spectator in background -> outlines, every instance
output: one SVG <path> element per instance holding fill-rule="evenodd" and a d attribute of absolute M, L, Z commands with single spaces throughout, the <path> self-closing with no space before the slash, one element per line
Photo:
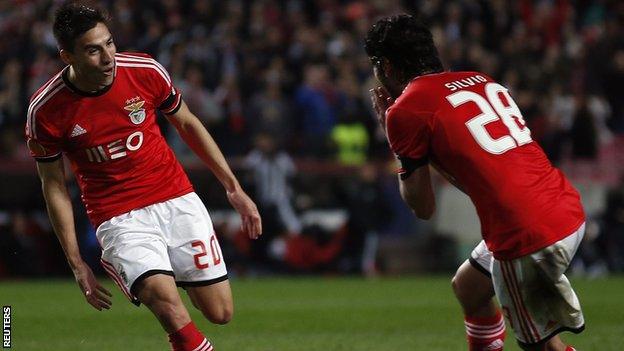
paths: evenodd
<path fill-rule="evenodd" d="M 363 123 L 357 119 L 354 115 L 347 114 L 342 116 L 332 130 L 331 135 L 331 139 L 336 152 L 336 158 L 341 164 L 349 166 L 358 165 L 363 165 L 367 160 L 367 154 L 369 143 L 369 136 Z"/>
<path fill-rule="evenodd" d="M 339 264 L 340 271 L 347 273 L 361 273 L 367 276 L 374 276 L 377 272 L 376 259 L 379 233 L 392 217 L 392 213 L 389 206 L 383 198 L 381 186 L 377 169 L 375 165 L 368 164 L 363 166 L 356 172 L 355 176 L 344 181 L 341 185 L 344 206 L 347 210 L 348 215 L 347 226 L 347 233 Z"/>
<path fill-rule="evenodd" d="M 286 142 L 287 135 L 291 135 L 293 128 L 293 107 L 289 100 L 283 95 L 279 80 L 279 78 L 273 75 L 267 74 L 264 88 L 255 93 L 248 106 L 245 118 L 248 126 L 253 135 L 266 134 L 272 134 L 276 139 L 281 139 Z"/>
<path fill-rule="evenodd" d="M 589 110 L 587 98 L 585 95 L 581 94 L 577 98 L 577 109 L 575 113 L 571 131 L 572 147 L 572 156 L 577 159 L 594 160 L 596 159 L 598 151 L 598 140 L 594 117 Z"/>
<path fill-rule="evenodd" d="M 248 149 L 250 137 L 247 132 L 247 127 L 243 115 L 243 108 L 240 91 L 239 83 L 236 75 L 231 74 L 224 77 L 221 83 L 214 92 L 214 96 L 221 106 L 224 113 L 224 117 L 223 122 L 219 124 L 215 130 L 216 135 L 215 139 L 222 144 L 226 153 L 230 155 L 241 155 Z"/>
<path fill-rule="evenodd" d="M 554 163 L 559 163 L 563 157 L 564 149 L 567 143 L 574 119 L 575 109 L 575 104 L 574 97 L 563 89 L 560 84 L 555 84 L 550 88 L 549 99 L 550 108 L 547 112 L 548 116 L 548 129 L 544 138 L 543 148 L 550 160 Z"/>
<path fill-rule="evenodd" d="M 305 67 L 304 72 L 304 82 L 298 89 L 295 95 L 295 100 L 300 111 L 301 125 L 304 141 L 302 148 L 307 155 L 320 156 L 326 155 L 328 137 L 336 121 L 334 105 L 335 100 L 334 92 L 330 80 L 328 69 L 325 65 L 313 64 Z"/>
<path fill-rule="evenodd" d="M 570 157 L 573 162 L 570 168 L 571 174 L 581 179 L 596 179 L 603 174 L 599 166 L 601 160 L 600 149 L 601 145 L 612 139 L 611 133 L 606 127 L 605 122 L 609 113 L 608 107 L 603 100 L 595 96 L 589 96 L 581 92 L 576 95 L 574 99 L 574 111 L 571 129 L 569 134 L 571 146 L 571 153 Z"/>
<path fill-rule="evenodd" d="M 336 152 L 336 157 L 339 162 L 344 165 L 362 165 L 368 160 L 371 130 L 374 130 L 375 126 L 371 125 L 366 126 L 365 121 L 372 119 L 368 118 L 368 111 L 359 97 L 359 88 L 353 72 L 347 71 L 339 81 L 339 87 L 342 92 L 339 98 L 340 103 L 339 116 L 337 124 L 332 129 L 330 137 Z"/>
<path fill-rule="evenodd" d="M 290 156 L 284 151 L 280 150 L 276 140 L 272 135 L 265 133 L 260 133 L 255 138 L 255 147 L 245 159 L 245 165 L 253 174 L 255 194 L 261 211 L 269 211 L 274 212 L 280 227 L 277 231 L 286 231 L 295 235 L 301 231 L 301 224 L 292 206 L 292 193 L 290 182 L 296 171 L 295 166 Z"/>
<path fill-rule="evenodd" d="M 214 131 L 221 140 L 229 142 L 224 147 L 227 154 L 245 154 L 251 147 L 244 140 L 254 133 L 241 113 L 264 88 L 267 67 L 272 67 L 276 58 L 283 58 L 280 82 L 284 100 L 295 101 L 303 119 L 290 118 L 301 128 L 293 128 L 284 139 L 291 139 L 297 131 L 305 135 L 306 142 L 287 146 L 296 153 L 327 156 L 325 143 L 337 116 L 342 114 L 343 102 L 339 97 L 351 94 L 342 82 L 349 70 L 354 71 L 356 85 L 361 86 L 370 78 L 365 55 L 358 43 L 374 17 L 391 13 L 417 12 L 430 22 L 444 61 L 453 69 L 476 69 L 504 82 L 512 90 L 521 88 L 536 96 L 548 93 L 555 84 L 563 85 L 562 91 L 587 91 L 587 95 L 605 98 L 613 112 L 609 117 L 609 128 L 620 135 L 624 129 L 623 90 L 618 88 L 624 72 L 623 25 L 618 19 L 623 7 L 618 2 L 534 2 L 396 1 L 379 2 L 269 1 L 228 2 L 154 0 L 147 9 L 140 1 L 108 2 L 122 49 L 146 51 L 163 63 L 176 81 L 182 79 L 190 66 L 198 65 L 203 73 L 203 85 L 218 97 L 224 111 L 224 121 Z M 60 62 L 46 52 L 55 49 L 54 40 L 48 30 L 53 1 L 39 1 L 2 6 L 0 13 L 0 66 L 12 66 L 8 53 L 17 53 L 20 76 L 27 78 L 21 83 L 30 89 L 18 97 L 20 106 L 27 105 L 26 97 L 48 77 L 59 69 Z M 22 112 L 12 111 L 0 123 L 21 118 Z M 377 141 L 375 129 L 368 128 L 368 134 L 375 150 Z M 367 103 L 367 96 L 361 92 L 352 96 L 359 103 Z M 323 76 L 320 86 L 310 76 Z M 552 110 L 552 105 L 540 107 L 541 112 Z M 550 133 L 547 125 L 543 135 Z"/>
<path fill-rule="evenodd" d="M 23 106 L 21 105 L 23 91 L 24 86 L 21 73 L 23 69 L 21 63 L 16 59 L 12 59 L 3 66 L 2 75 L 0 79 L 0 125 L 5 124 L 11 124 L 15 123 L 14 119 L 23 113 Z"/>
<path fill-rule="evenodd" d="M 221 107 L 210 92 L 206 88 L 204 84 L 204 76 L 202 71 L 198 65 L 190 65 L 187 69 L 183 80 L 178 83 L 178 87 L 184 95 L 185 101 L 192 111 L 196 111 L 196 115 L 208 129 L 217 124 L 222 120 L 223 114 Z M 167 138 L 178 159 L 182 162 L 193 160 L 199 160 L 174 129 L 168 128 Z"/>
<path fill-rule="evenodd" d="M 29 239 L 24 232 L 24 223 L 25 221 L 24 214 L 18 211 L 10 212 L 1 211 L 0 214 L 0 276 L 9 275 L 25 276 L 29 274 L 34 275 L 40 274 L 41 265 L 38 259 L 36 247 L 32 247 L 37 243 Z"/>
<path fill-rule="evenodd" d="M 588 107 L 596 123 L 600 155 L 611 130 L 615 134 L 613 152 L 623 155 L 624 111 L 624 28 L 621 20 L 624 7 L 619 1 L 429 1 L 331 1 L 273 0 L 231 1 L 150 0 L 147 7 L 144 1 L 98 1 L 108 7 L 112 15 L 120 49 L 147 52 L 163 64 L 177 83 L 184 84 L 197 68 L 201 73 L 201 83 L 185 93 L 185 97 L 197 91 L 211 95 L 221 112 L 221 118 L 208 123 L 211 132 L 221 144 L 226 156 L 247 154 L 252 147 L 250 136 L 269 130 L 293 156 L 312 155 L 325 160 L 332 156 L 326 147 L 337 119 L 342 122 L 346 111 L 364 103 L 366 110 L 353 114 L 366 126 L 369 142 L 368 162 L 389 159 L 384 134 L 375 125 L 367 96 L 371 77 L 369 63 L 360 42 L 375 17 L 396 13 L 418 13 L 430 23 L 443 60 L 452 69 L 477 69 L 504 83 L 515 96 L 525 95 L 535 111 L 525 116 L 536 137 L 540 138 L 549 157 L 566 165 L 570 157 L 570 133 L 576 109 L 575 96 L 582 90 L 589 96 Z M 26 150 L 16 150 L 12 141 L 21 137 L 27 97 L 63 66 L 56 56 L 56 44 L 49 28 L 56 0 L 35 1 L 0 1 L 0 68 L 3 74 L 0 83 L 0 99 L 0 158 L 18 159 Z M 610 181 L 616 178 L 624 162 L 592 162 L 591 169 Z M 397 217 L 397 225 L 388 232 L 423 232 Z M 318 75 L 319 67 L 322 84 L 310 87 L 310 76 Z M 175 145 L 176 133 L 165 132 Z"/>
<path fill-rule="evenodd" d="M 23 100 L 26 89 L 22 73 L 23 71 L 23 66 L 17 59 L 13 58 L 6 62 L 2 70 L 2 74 L 0 77 L 0 158 L 5 158 L 12 161 L 21 160 L 27 160 L 26 153 L 19 149 L 21 130 L 18 126 L 25 111 L 24 106 L 20 104 Z"/>
<path fill-rule="evenodd" d="M 619 134 L 624 133 L 624 97 L 622 92 L 624 85 L 624 48 L 620 48 L 614 55 L 612 59 L 608 64 L 608 71 L 606 75 L 605 87 L 605 95 L 612 109 L 612 113 L 610 118 L 608 121 L 608 125 L 614 132 Z"/>
<path fill-rule="evenodd" d="M 297 236 L 301 231 L 302 225 L 292 206 L 292 194 L 290 182 L 295 172 L 295 166 L 289 155 L 280 149 L 275 138 L 269 133 L 260 133 L 254 138 L 255 147 L 245 159 L 244 163 L 246 168 L 251 172 L 254 186 L 254 197 L 257 201 L 259 211 L 263 217 L 263 237 L 250 243 L 250 254 L 252 258 L 270 268 L 275 268 L 269 251 L 271 243 L 275 238 L 282 236 Z"/>
<path fill-rule="evenodd" d="M 603 229 L 599 238 L 597 239 L 603 250 L 603 257 L 607 259 L 607 264 L 610 270 L 616 272 L 624 272 L 624 174 L 618 185 L 608 191 L 606 209 L 603 218 Z"/>

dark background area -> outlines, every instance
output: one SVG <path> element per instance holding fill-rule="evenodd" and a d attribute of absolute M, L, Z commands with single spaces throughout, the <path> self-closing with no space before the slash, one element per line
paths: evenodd
<path fill-rule="evenodd" d="M 336 1 L 219 1 L 127 0 L 98 2 L 112 13 L 111 28 L 119 51 L 147 51 L 167 68 L 191 110 L 204 122 L 261 208 L 265 224 L 264 239 L 251 243 L 242 238 L 220 185 L 183 143 L 164 119 L 162 131 L 187 171 L 213 217 L 231 271 L 235 274 L 302 273 L 387 274 L 452 269 L 478 240 L 478 222 L 466 200 L 440 178 L 435 178 L 440 215 L 428 223 L 416 221 L 400 200 L 394 175 L 395 163 L 372 114 L 367 91 L 376 84 L 361 41 L 376 17 L 407 12 L 422 16 L 430 25 L 447 70 L 478 70 L 493 77 L 510 90 L 533 134 L 550 158 L 579 186 L 589 218 L 588 235 L 573 269 L 596 276 L 624 270 L 624 3 L 617 1 Z M 47 219 L 35 168 L 25 146 L 23 133 L 29 95 L 63 67 L 50 29 L 57 1 L 0 1 L 0 259 L 0 278 L 61 275 L 70 273 Z M 99 249 L 73 181 L 68 178 L 75 201 L 76 224 L 84 256 L 97 268 Z M 267 185 L 267 178 L 281 180 Z"/>

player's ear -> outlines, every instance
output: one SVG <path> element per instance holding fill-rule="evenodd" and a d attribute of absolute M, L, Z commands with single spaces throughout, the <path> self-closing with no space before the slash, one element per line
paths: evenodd
<path fill-rule="evenodd" d="M 69 51 L 61 48 L 59 54 L 61 59 L 65 64 L 70 65 L 73 63 L 73 55 Z"/>

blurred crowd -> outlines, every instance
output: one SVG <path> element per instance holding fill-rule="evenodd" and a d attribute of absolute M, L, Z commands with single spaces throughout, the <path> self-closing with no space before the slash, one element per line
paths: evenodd
<path fill-rule="evenodd" d="M 402 13 L 418 14 L 429 24 L 447 70 L 474 70 L 486 73 L 510 89 L 534 136 L 554 163 L 561 165 L 571 174 L 608 184 L 616 195 L 623 191 L 619 180 L 624 167 L 613 160 L 624 161 L 624 3 L 616 0 L 520 0 L 516 1 L 428 0 L 403 1 L 393 0 L 350 1 L 346 0 L 232 0 L 106 0 L 98 2 L 111 12 L 113 32 L 118 51 L 138 51 L 150 54 L 167 68 L 191 110 L 204 122 L 227 156 L 241 169 L 246 169 L 261 206 L 277 222 L 276 232 L 286 232 L 287 244 L 301 232 L 314 232 L 297 218 L 308 198 L 293 196 L 292 186 L 308 189 L 312 203 L 324 203 L 348 209 L 347 218 L 360 218 L 346 222 L 366 228 L 355 228 L 362 267 L 370 267 L 370 257 L 363 258 L 380 228 L 399 227 L 402 219 L 389 219 L 384 223 L 374 215 L 376 205 L 388 201 L 387 208 L 396 209 L 397 196 L 390 193 L 384 166 L 371 171 L 370 164 L 383 164 L 392 158 L 371 110 L 368 90 L 376 85 L 371 67 L 363 48 L 363 39 L 372 22 L 381 16 Z M 29 159 L 22 138 L 28 97 L 62 67 L 50 26 L 56 1 L 9 0 L 0 3 L 0 157 L 4 165 Z M 611 248 L 611 270 L 624 270 L 621 198 L 616 215 L 609 213 L 618 199 L 615 194 L 596 219 L 619 243 Z M 355 177 L 372 192 L 349 190 L 345 196 L 335 195 L 335 188 L 324 186 L 323 172 L 338 164 L 346 175 Z M 163 122 L 162 130 L 182 162 L 189 166 L 198 162 L 170 126 Z M 332 239 L 316 239 L 313 244 L 328 250 L 323 265 L 339 257 L 342 250 L 331 250 Z M 4 208 L 0 223 L 15 226 L 11 208 Z M 306 165 L 318 176 L 307 179 L 296 166 Z M 346 233 L 338 243 L 345 247 L 351 238 Z M 273 245 L 262 249 L 268 252 L 285 250 Z M 357 206 L 368 201 L 370 209 Z M 31 222 L 42 221 L 30 215 Z"/>

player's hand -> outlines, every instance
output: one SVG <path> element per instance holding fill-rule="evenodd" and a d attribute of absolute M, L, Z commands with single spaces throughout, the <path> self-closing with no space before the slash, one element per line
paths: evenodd
<path fill-rule="evenodd" d="M 230 203 L 239 214 L 242 220 L 241 229 L 252 239 L 257 239 L 262 233 L 262 227 L 261 218 L 255 204 L 243 190 L 240 188 L 232 192 L 227 192 L 227 196 Z"/>
<path fill-rule="evenodd" d="M 74 269 L 74 274 L 77 282 L 85 297 L 86 301 L 96 309 L 100 311 L 103 309 L 110 309 L 112 302 L 108 297 L 113 296 L 109 291 L 99 284 L 90 268 L 86 263 L 82 262 L 79 266 Z"/>
<path fill-rule="evenodd" d="M 370 95 L 372 104 L 374 109 L 377 116 L 377 119 L 385 135 L 386 131 L 386 110 L 394 103 L 394 99 L 390 95 L 386 89 L 382 87 L 377 87 L 370 90 Z"/>

